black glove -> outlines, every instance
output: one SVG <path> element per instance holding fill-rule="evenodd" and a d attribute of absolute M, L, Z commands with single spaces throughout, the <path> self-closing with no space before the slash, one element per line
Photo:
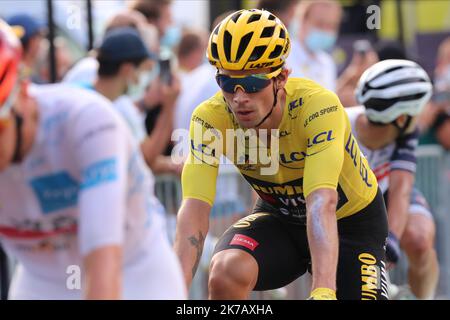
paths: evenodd
<path fill-rule="evenodd" d="M 391 232 L 389 232 L 388 237 L 386 243 L 386 257 L 387 261 L 393 263 L 397 263 L 400 257 L 401 250 L 398 238 Z"/>

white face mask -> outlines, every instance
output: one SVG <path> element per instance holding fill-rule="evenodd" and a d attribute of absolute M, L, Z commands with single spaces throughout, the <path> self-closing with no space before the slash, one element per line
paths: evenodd
<path fill-rule="evenodd" d="M 143 71 L 139 74 L 139 78 L 137 83 L 129 84 L 128 87 L 127 94 L 129 97 L 135 101 L 142 99 L 148 86 L 152 83 L 159 73 L 159 69 L 157 64 L 149 71 Z"/>

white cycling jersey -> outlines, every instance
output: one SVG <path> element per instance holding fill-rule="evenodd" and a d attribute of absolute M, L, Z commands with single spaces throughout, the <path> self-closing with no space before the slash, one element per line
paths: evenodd
<path fill-rule="evenodd" d="M 168 242 L 164 229 L 163 210 L 153 195 L 153 186 L 139 147 L 123 120 L 117 115 L 108 100 L 93 92 L 63 85 L 34 86 L 30 93 L 38 100 L 39 116 L 39 126 L 33 147 L 20 165 L 14 165 L 0 173 L 0 240 L 9 255 L 15 258 L 19 264 L 11 285 L 10 298 L 29 299 L 82 299 L 82 288 L 73 287 L 73 266 L 79 266 L 83 277 L 82 258 L 96 249 L 108 245 L 121 245 L 123 249 L 123 299 L 184 299 L 186 293 L 179 263 Z"/>
<path fill-rule="evenodd" d="M 382 148 L 376 150 L 372 150 L 368 148 L 360 142 L 356 130 L 356 121 L 358 117 L 365 112 L 364 106 L 358 106 L 356 107 L 345 108 L 348 114 L 353 133 L 357 140 L 361 150 L 367 158 L 370 166 L 377 178 L 380 189 L 384 193 L 388 190 L 389 184 L 389 173 L 393 170 L 405 170 L 415 174 L 417 161 L 415 153 L 418 143 L 418 132 L 417 130 L 410 134 L 407 134 L 401 137 Z"/>

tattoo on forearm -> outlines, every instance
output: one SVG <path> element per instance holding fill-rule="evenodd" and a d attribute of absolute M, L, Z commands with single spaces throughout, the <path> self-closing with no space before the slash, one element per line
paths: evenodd
<path fill-rule="evenodd" d="M 188 239 L 193 247 L 195 247 L 197 251 L 197 255 L 195 263 L 192 269 L 192 276 L 194 276 L 198 267 L 202 253 L 204 240 L 205 238 L 201 231 L 199 231 L 198 236 L 198 238 L 195 237 L 195 235 L 190 236 Z"/>

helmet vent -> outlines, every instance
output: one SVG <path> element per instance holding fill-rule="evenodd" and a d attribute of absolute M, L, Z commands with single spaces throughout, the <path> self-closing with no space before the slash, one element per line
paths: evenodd
<path fill-rule="evenodd" d="M 227 29 L 224 33 L 224 44 L 223 42 L 224 47 L 224 51 L 228 62 L 231 62 L 231 56 L 230 58 L 231 48 L 232 36 L 228 30 Z"/>
<path fill-rule="evenodd" d="M 249 43 L 253 35 L 253 32 L 249 32 L 241 39 L 238 50 L 236 59 L 239 60 L 243 54 Z"/>
<path fill-rule="evenodd" d="M 279 37 L 283 39 L 287 38 L 286 37 L 286 33 L 282 27 L 280 30 L 280 32 Z"/>
<path fill-rule="evenodd" d="M 275 49 L 272 52 L 269 57 L 271 59 L 275 58 L 281 55 L 281 54 L 283 47 L 280 45 L 276 45 Z"/>
<path fill-rule="evenodd" d="M 217 44 L 216 43 L 212 43 L 211 46 L 211 54 L 214 59 L 219 59 L 218 54 Z"/>
<path fill-rule="evenodd" d="M 426 93 L 425 92 L 423 93 L 419 93 L 397 98 L 384 99 L 382 98 L 374 98 L 370 99 L 363 104 L 366 108 L 375 110 L 380 111 L 386 110 L 398 102 L 411 101 L 418 100 L 422 98 Z"/>
<path fill-rule="evenodd" d="M 274 15 L 270 14 L 269 18 L 267 19 L 271 20 L 275 20 L 276 19 Z"/>
<path fill-rule="evenodd" d="M 256 21 L 260 20 L 261 16 L 260 14 L 254 14 L 250 16 L 247 23 L 255 22 Z"/>
<path fill-rule="evenodd" d="M 241 12 L 238 12 L 234 14 L 231 19 L 232 20 L 236 23 L 240 16 L 241 16 Z"/>
<path fill-rule="evenodd" d="M 397 66 L 386 70 L 383 72 L 379 74 L 375 77 L 372 79 L 369 80 L 372 81 L 386 74 L 397 70 L 400 69 L 405 68 L 402 66 Z"/>
<path fill-rule="evenodd" d="M 250 57 L 249 56 L 249 61 L 255 61 L 261 58 L 261 57 L 265 51 L 266 50 L 266 46 L 256 46 L 253 51 Z"/>
<path fill-rule="evenodd" d="M 276 27 L 273 26 L 269 27 L 265 27 L 263 30 L 262 35 L 261 33 L 261 38 L 268 38 L 273 36 L 275 28 Z"/>
<path fill-rule="evenodd" d="M 411 83 L 423 82 L 427 82 L 425 79 L 421 78 L 407 78 L 409 79 L 404 79 L 393 82 L 390 83 L 382 86 L 376 87 L 370 87 L 373 89 L 379 90 L 388 88 L 394 86 Z"/>

